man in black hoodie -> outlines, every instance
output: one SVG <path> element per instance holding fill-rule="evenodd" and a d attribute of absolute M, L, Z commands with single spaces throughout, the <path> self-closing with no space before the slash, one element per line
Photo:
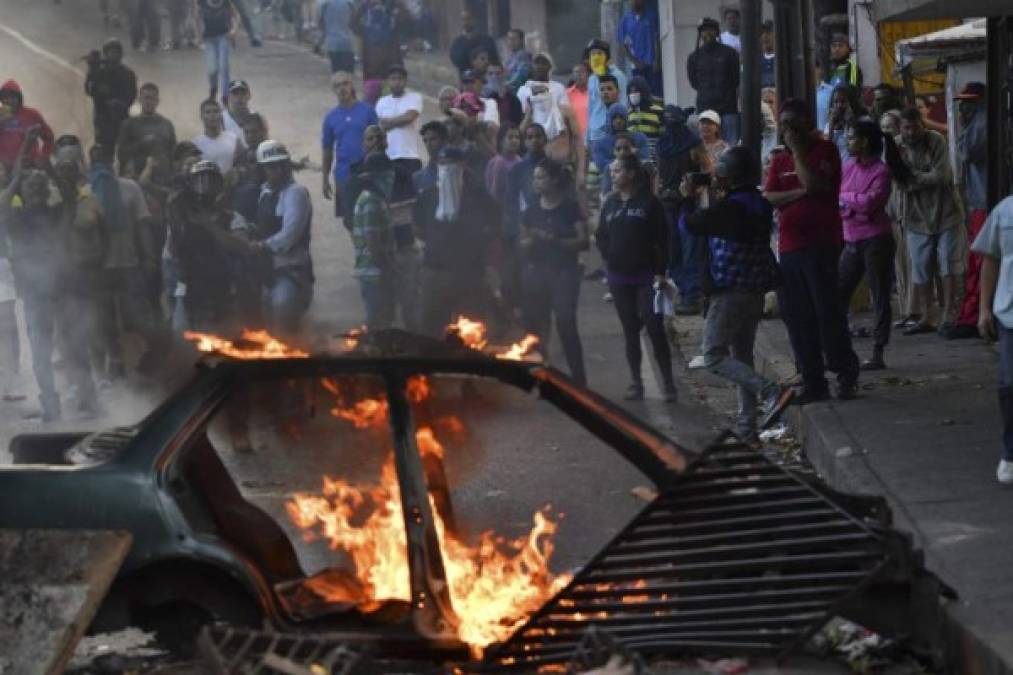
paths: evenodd
<path fill-rule="evenodd" d="M 122 63 L 123 48 L 119 40 L 110 39 L 104 45 L 101 53 L 94 51 L 88 56 L 88 72 L 85 84 L 85 93 L 93 99 L 94 109 L 94 124 L 96 144 L 102 147 L 106 157 L 111 160 L 117 141 L 121 125 L 129 116 L 129 111 L 138 95 L 136 76 L 133 71 Z"/>
<path fill-rule="evenodd" d="M 691 85 L 697 92 L 696 111 L 714 110 L 720 114 L 722 122 L 722 138 L 732 146 L 738 141 L 739 133 L 738 92 L 740 73 L 740 64 L 738 52 L 733 48 L 719 42 L 720 27 L 716 19 L 704 18 L 698 27 L 698 47 L 689 57 L 687 63 L 688 78 Z"/>

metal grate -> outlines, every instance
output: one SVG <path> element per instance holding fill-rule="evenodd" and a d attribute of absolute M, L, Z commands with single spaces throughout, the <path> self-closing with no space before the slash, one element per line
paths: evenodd
<path fill-rule="evenodd" d="M 842 602 L 860 592 L 893 559 L 893 548 L 872 525 L 850 514 L 815 487 L 743 445 L 713 446 L 670 488 L 660 494 L 558 595 L 507 641 L 487 652 L 486 665 L 529 669 L 567 663 L 590 625 L 606 631 L 626 648 L 649 655 L 684 655 L 696 653 L 751 653 L 786 654 L 822 627 Z"/>

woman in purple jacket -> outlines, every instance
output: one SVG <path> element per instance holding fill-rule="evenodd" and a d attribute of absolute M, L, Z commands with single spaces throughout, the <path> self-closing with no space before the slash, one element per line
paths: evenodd
<path fill-rule="evenodd" d="M 873 300 L 875 317 L 873 356 L 861 365 L 863 370 L 880 370 L 886 367 L 883 354 L 890 337 L 891 321 L 891 295 L 894 276 L 894 262 L 896 246 L 886 208 L 891 192 L 892 178 L 902 182 L 910 175 L 891 137 L 883 134 L 876 123 L 869 120 L 852 122 L 847 131 L 848 152 L 851 158 L 843 166 L 839 200 L 845 245 L 839 261 L 839 290 L 843 305 L 848 305 L 863 276 L 867 276 Z"/>

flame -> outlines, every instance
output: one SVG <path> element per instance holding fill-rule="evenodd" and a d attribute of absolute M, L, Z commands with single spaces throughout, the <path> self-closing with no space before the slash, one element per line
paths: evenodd
<path fill-rule="evenodd" d="M 461 340 L 464 345 L 477 351 L 484 351 L 488 345 L 488 339 L 486 338 L 487 328 L 485 324 L 460 315 L 455 323 L 448 325 L 446 329 L 447 333 L 455 335 Z M 497 359 L 521 361 L 539 344 L 539 338 L 529 333 L 520 341 L 510 346 L 506 351 L 494 354 Z"/>
<path fill-rule="evenodd" d="M 362 336 L 367 332 L 367 327 L 363 325 L 359 327 L 351 329 L 345 334 L 343 343 L 346 350 L 351 351 L 356 349 Z"/>
<path fill-rule="evenodd" d="M 536 336 L 529 334 L 524 337 L 520 342 L 514 344 L 505 352 L 496 355 L 498 359 L 511 360 L 520 361 L 532 351 L 538 344 L 539 340 Z"/>
<path fill-rule="evenodd" d="M 184 331 L 184 338 L 196 343 L 196 347 L 200 352 L 215 353 L 234 358 L 248 360 L 263 359 L 308 358 L 309 354 L 303 351 L 290 347 L 263 330 L 243 330 L 242 339 L 238 344 L 223 338 L 209 334 L 190 331 Z"/>
<path fill-rule="evenodd" d="M 472 349 L 480 351 L 484 349 L 488 344 L 486 337 L 487 330 L 485 324 L 481 322 L 473 320 L 461 315 L 455 323 L 450 324 L 447 328 L 448 332 L 457 335 L 466 346 Z"/>
<path fill-rule="evenodd" d="M 489 531 L 480 534 L 477 544 L 467 544 L 449 531 L 430 493 L 429 499 L 447 576 L 452 605 L 459 618 L 458 637 L 471 646 L 477 657 L 485 646 L 506 639 L 533 613 L 570 581 L 569 575 L 553 575 L 549 567 L 557 525 L 547 506 L 533 514 L 533 526 L 527 535 L 510 540 Z M 411 601 L 404 516 L 392 451 L 383 463 L 378 483 L 362 485 L 324 477 L 321 495 L 296 494 L 284 505 L 290 518 L 309 541 L 322 536 L 333 550 L 340 550 L 349 556 L 362 593 L 356 598 L 349 584 L 322 581 L 306 586 L 325 600 L 342 603 L 354 602 L 367 611 L 386 600 Z M 386 401 L 368 398 L 345 405 L 340 387 L 332 380 L 324 380 L 323 386 L 339 399 L 330 413 L 363 431 L 384 424 L 389 411 Z M 421 456 L 442 459 L 446 452 L 433 427 L 456 433 L 463 431 L 463 423 L 455 416 L 439 417 L 433 426 L 421 426 L 414 434 Z M 409 399 L 417 404 L 434 394 L 427 377 L 410 378 L 405 391 Z"/>

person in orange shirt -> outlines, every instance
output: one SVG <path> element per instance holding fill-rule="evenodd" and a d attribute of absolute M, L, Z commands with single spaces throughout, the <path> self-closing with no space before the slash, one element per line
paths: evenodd
<path fill-rule="evenodd" d="M 573 69 L 573 81 L 566 91 L 569 102 L 577 126 L 578 139 L 584 139 L 587 135 L 589 95 L 588 84 L 590 73 L 587 63 L 582 61 L 576 64 Z M 583 170 L 586 164 L 585 156 L 586 150 L 583 142 L 577 142 L 577 168 L 576 183 L 578 187 L 584 184 Z"/>

